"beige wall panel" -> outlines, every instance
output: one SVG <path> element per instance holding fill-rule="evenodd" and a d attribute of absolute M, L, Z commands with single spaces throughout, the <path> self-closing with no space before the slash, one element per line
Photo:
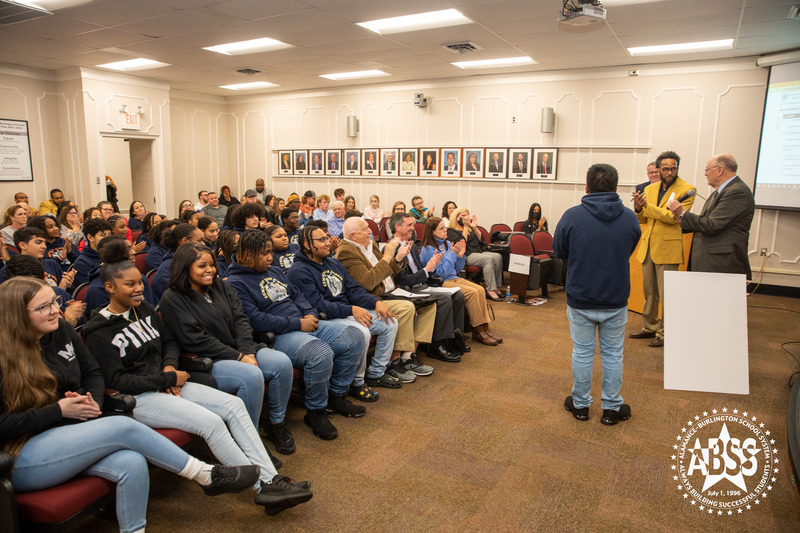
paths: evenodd
<path fill-rule="evenodd" d="M 359 146 L 360 133 L 355 136 L 357 137 L 348 137 L 347 132 L 347 117 L 355 114 L 350 106 L 344 104 L 339 106 L 335 113 L 334 128 L 334 133 L 335 145 L 339 147 L 348 148 Z"/>
<path fill-rule="evenodd" d="M 267 136 L 268 119 L 265 113 L 259 110 L 245 112 L 242 119 L 243 127 L 243 134 L 241 150 L 244 163 L 243 168 L 243 175 L 246 188 L 253 187 L 257 178 L 265 178 L 272 173 L 268 163 L 272 158 L 272 146 L 268 143 Z M 276 110 L 272 116 L 273 133 L 281 136 L 284 142 L 288 143 L 281 146 L 291 147 L 294 136 L 293 131 L 294 113 L 287 110 Z M 273 146 L 278 142 L 274 141 Z M 240 195 L 245 191 L 240 191 Z"/>
<path fill-rule="evenodd" d="M 329 113 L 327 109 L 323 107 L 308 107 L 302 111 L 302 125 L 301 136 L 298 140 L 303 147 L 312 148 L 323 148 L 330 146 L 330 141 L 328 123 Z M 292 146 L 284 146 L 287 148 L 292 148 Z"/>
<path fill-rule="evenodd" d="M 381 125 L 381 116 L 378 107 L 373 103 L 367 103 L 359 108 L 359 117 L 360 129 L 359 136 L 361 145 L 366 147 L 370 146 L 375 147 L 381 145 L 381 137 L 380 133 Z M 347 128 L 344 124 L 342 127 Z"/>
<path fill-rule="evenodd" d="M 397 147 L 412 146 L 419 144 L 417 136 L 418 127 L 420 116 L 422 111 L 408 101 L 393 101 L 388 104 L 386 108 L 385 133 L 386 144 Z"/>
<path fill-rule="evenodd" d="M 267 112 L 262 109 L 253 109 L 251 106 L 243 116 L 245 135 L 246 138 L 251 129 L 261 127 L 264 131 L 257 134 L 257 138 L 265 142 L 261 145 L 266 147 L 266 139 L 267 131 L 270 132 L 272 142 L 268 149 L 270 150 L 291 148 L 297 144 L 298 137 L 297 125 L 298 119 L 296 112 L 292 109 L 283 108 L 273 110 L 267 119 Z M 269 130 L 265 129 L 268 124 Z M 254 129 L 252 133 L 256 133 Z"/>
<path fill-rule="evenodd" d="M 48 133 L 59 131 L 59 121 L 61 110 L 65 108 L 67 102 L 62 94 L 47 92 L 36 99 L 36 120 L 37 124 L 34 130 L 38 132 L 36 136 L 40 143 L 41 153 L 42 175 L 45 179 L 46 196 L 51 188 L 61 188 L 67 199 L 74 199 L 80 196 L 80 188 L 69 166 L 64 166 L 62 149 L 64 144 L 69 144 L 70 139 Z M 31 146 L 32 153 L 40 151 Z M 36 179 L 35 168 L 34 170 L 34 179 Z M 43 135 L 42 131 L 49 131 Z M 49 183 L 54 185 L 48 187 Z"/>
<path fill-rule="evenodd" d="M 516 144 L 528 146 L 539 146 L 544 144 L 543 139 L 545 135 L 541 133 L 541 109 L 548 106 L 539 94 L 526 94 L 519 105 L 519 110 L 516 116 L 517 121 L 518 137 Z"/>
<path fill-rule="evenodd" d="M 718 114 L 716 121 L 715 141 L 713 146 L 712 153 L 728 152 L 735 156 L 739 165 L 739 173 L 742 179 L 752 188 L 756 166 L 765 91 L 763 85 L 736 85 L 727 87 L 718 99 Z M 706 157 L 702 159 L 703 166 L 707 160 Z"/>
<path fill-rule="evenodd" d="M 646 165 L 664 151 L 675 151 L 681 158 L 681 178 L 697 186 L 697 169 L 702 167 L 706 160 L 706 154 L 699 152 L 706 97 L 695 88 L 687 87 L 685 88 L 665 89 L 654 96 L 652 104 L 651 158 L 637 158 L 633 181 L 646 181 Z M 706 185 L 703 179 L 701 185 Z M 698 174 L 702 177 L 702 171 Z"/>
<path fill-rule="evenodd" d="M 429 106 L 427 110 L 427 139 L 426 144 L 436 146 L 458 146 L 463 143 L 464 115 L 464 105 L 456 98 L 435 98 L 431 101 L 429 97 Z"/>
<path fill-rule="evenodd" d="M 202 189 L 212 189 L 216 187 L 214 176 L 215 163 L 214 150 L 216 143 L 213 129 L 215 122 L 206 110 L 196 110 L 191 117 L 191 130 L 194 165 L 192 174 L 194 187 L 189 190 L 195 202 L 198 192 Z"/>
<path fill-rule="evenodd" d="M 511 115 L 511 106 L 504 96 L 487 96 L 477 98 L 471 105 L 471 119 L 470 144 L 477 146 L 505 146 L 509 141 Z"/>
<path fill-rule="evenodd" d="M 574 93 L 562 93 L 556 101 L 554 105 L 555 119 L 555 123 L 553 139 L 553 144 L 570 145 L 578 145 L 583 141 L 584 137 L 582 129 L 582 114 L 583 100 Z"/>
<path fill-rule="evenodd" d="M 232 113 L 222 112 L 218 112 L 214 118 L 215 138 L 216 172 L 217 182 L 215 189 L 218 193 L 222 185 L 227 185 L 232 188 L 234 194 L 238 193 L 237 172 L 238 151 L 237 146 L 238 134 L 236 117 Z"/>
<path fill-rule="evenodd" d="M 638 143 L 641 99 L 633 91 L 627 90 L 601 91 L 592 101 L 591 132 L 590 142 L 594 144 L 611 145 L 634 145 Z"/>
<path fill-rule="evenodd" d="M 187 191 L 194 190 L 195 184 L 192 178 L 194 174 L 193 169 L 194 162 L 192 154 L 193 150 L 190 134 L 189 117 L 181 102 L 179 104 L 171 106 L 171 138 L 173 150 L 172 157 L 173 168 L 172 173 L 172 183 L 167 183 L 167 188 L 171 190 L 173 196 L 180 198 L 178 202 L 185 198 Z M 172 217 L 177 205 L 173 206 L 171 202 L 165 205 L 166 213 L 161 213 Z"/>

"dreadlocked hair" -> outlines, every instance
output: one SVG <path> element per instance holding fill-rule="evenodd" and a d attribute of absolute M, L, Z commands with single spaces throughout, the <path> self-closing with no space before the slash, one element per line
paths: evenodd
<path fill-rule="evenodd" d="M 313 240 L 312 235 L 315 230 L 321 230 L 323 229 L 315 225 L 311 226 L 307 224 L 299 229 L 298 236 L 298 245 L 302 254 L 307 257 L 311 257 L 313 249 Z"/>
<path fill-rule="evenodd" d="M 233 230 L 222 230 L 220 233 L 216 242 L 216 255 L 222 257 L 226 264 L 230 265 L 232 257 L 235 251 L 235 240 L 237 232 Z"/>
<path fill-rule="evenodd" d="M 256 265 L 258 256 L 272 250 L 272 242 L 270 236 L 263 231 L 259 230 L 247 230 L 242 233 L 237 247 L 236 254 L 237 262 L 243 267 L 253 269 Z"/>

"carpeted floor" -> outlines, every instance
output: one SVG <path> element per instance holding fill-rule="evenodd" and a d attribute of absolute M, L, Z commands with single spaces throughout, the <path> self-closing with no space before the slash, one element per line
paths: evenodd
<path fill-rule="evenodd" d="M 314 498 L 308 503 L 270 518 L 253 505 L 250 493 L 207 498 L 193 482 L 153 469 L 147 531 L 193 532 L 202 531 L 460 531 L 495 531 L 797 531 L 800 527 L 800 495 L 792 474 L 786 445 L 787 381 L 799 364 L 780 348 L 782 342 L 800 340 L 800 322 L 796 313 L 753 307 L 763 306 L 800 311 L 800 299 L 755 295 L 749 298 L 750 395 L 744 396 L 663 390 L 663 349 L 647 347 L 647 340 L 626 340 L 623 396 L 632 409 L 632 418 L 611 428 L 600 424 L 600 366 L 596 363 L 590 422 L 578 422 L 562 407 L 571 387 L 571 344 L 565 312 L 566 298 L 563 290 L 551 290 L 551 300 L 539 307 L 494 303 L 497 320 L 494 329 L 506 340 L 499 348 L 476 345 L 460 364 L 433 362 L 436 372 L 396 391 L 380 390 L 381 398 L 362 419 L 331 418 L 341 435 L 328 443 L 315 438 L 301 420 L 305 409 L 294 397 L 286 420 L 297 441 L 297 453 L 283 458 L 282 474 L 313 481 Z M 687 419 L 702 411 L 725 406 L 757 413 L 776 441 L 779 472 L 768 498 L 742 515 L 709 516 L 690 506 L 673 483 L 670 458 L 675 436 Z M 115 532 L 115 524 L 91 517 L 73 531 Z M 629 313 L 628 333 L 640 330 L 641 316 Z M 787 347 L 800 354 L 800 344 Z"/>

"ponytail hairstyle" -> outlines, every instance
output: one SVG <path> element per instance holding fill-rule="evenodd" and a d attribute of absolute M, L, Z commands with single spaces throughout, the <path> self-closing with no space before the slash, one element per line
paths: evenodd
<path fill-rule="evenodd" d="M 255 269 L 258 256 L 268 251 L 272 251 L 272 241 L 270 236 L 266 232 L 259 230 L 246 230 L 241 235 L 236 253 L 237 261 L 241 266 L 246 268 Z"/>
<path fill-rule="evenodd" d="M 44 362 L 39 345 L 39 334 L 30 324 L 28 306 L 37 293 L 48 284 L 43 280 L 20 276 L 8 280 L 0 286 L 0 328 L 4 333 L 4 338 L 0 348 L 0 370 L 2 374 L 2 398 L 6 413 L 20 413 L 53 404 L 56 400 L 57 380 Z M 6 439 L 2 446 L 2 450 L 16 457 L 31 435 L 23 435 L 14 438 Z"/>
<path fill-rule="evenodd" d="M 130 259 L 131 243 L 121 236 L 110 236 L 102 239 L 98 247 L 98 254 L 102 262 L 99 274 L 102 282 L 105 283 L 110 282 L 121 277 L 121 273 L 131 268 L 136 268 L 134 263 Z"/>

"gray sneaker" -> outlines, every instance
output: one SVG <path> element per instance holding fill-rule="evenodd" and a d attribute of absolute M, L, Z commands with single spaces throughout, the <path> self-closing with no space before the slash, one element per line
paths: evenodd
<path fill-rule="evenodd" d="M 404 383 L 410 383 L 416 381 L 416 375 L 405 368 L 400 358 L 398 358 L 390 363 L 387 368 L 386 373 L 387 374 L 394 377 L 400 379 Z"/>
<path fill-rule="evenodd" d="M 412 353 L 409 360 L 402 362 L 402 365 L 405 370 L 414 374 L 418 376 L 428 376 L 432 374 L 434 370 L 434 368 L 430 366 L 422 364 L 415 353 Z"/>

